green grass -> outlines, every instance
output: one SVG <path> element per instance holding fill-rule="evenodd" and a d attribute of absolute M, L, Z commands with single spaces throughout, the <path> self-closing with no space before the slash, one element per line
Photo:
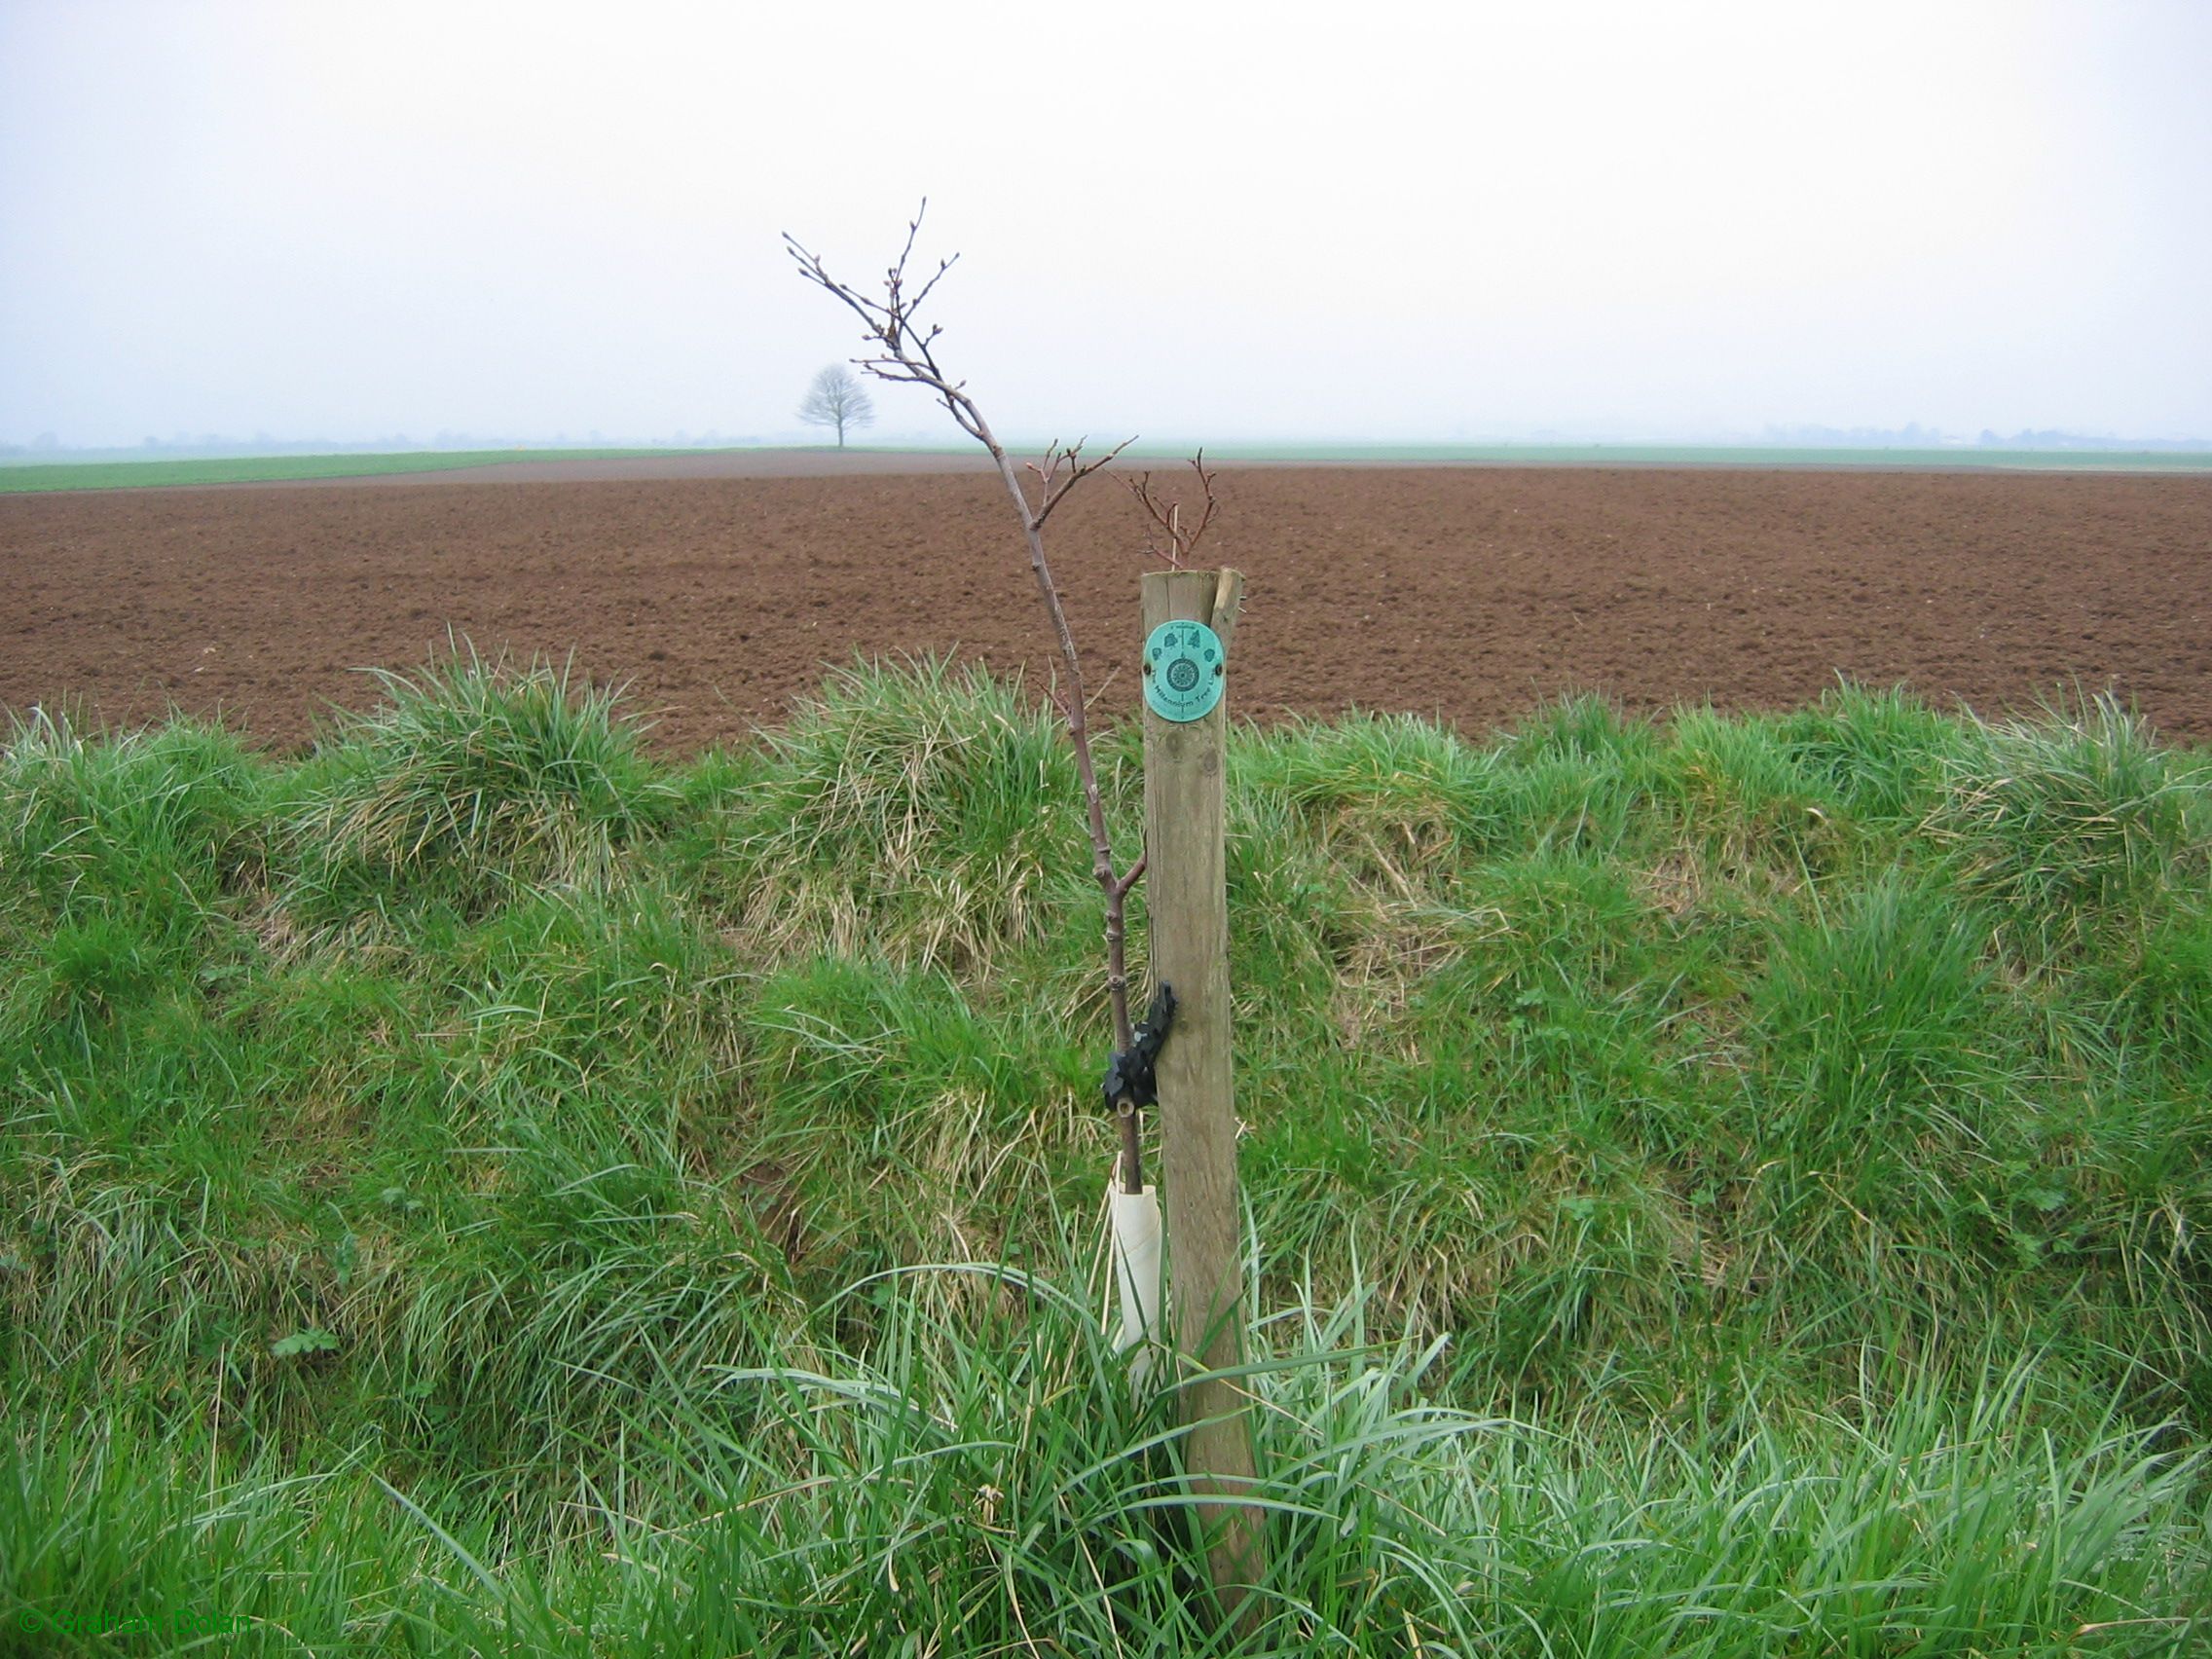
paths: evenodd
<path fill-rule="evenodd" d="M 1463 463 L 1589 466 L 1675 466 L 2130 471 L 2193 473 L 2212 470 L 2212 451 L 2120 451 L 1808 449 L 1670 445 L 1249 444 L 1207 447 L 1208 458 L 1228 462 L 1244 461 L 1421 465 Z M 168 460 L 112 460 L 58 462 L 0 459 L 0 494 L 323 480 L 463 469 L 510 462 L 663 457 L 703 453 L 689 449 L 513 449 L 500 450 L 226 457 Z M 1189 449 L 1141 443 L 1126 452 L 1131 461 L 1181 461 Z M 964 453 L 933 450 L 910 452 L 853 444 L 850 452 L 874 455 Z"/>
<path fill-rule="evenodd" d="M 1221 461 L 1329 462 L 1415 465 L 1468 463 L 1518 465 L 1741 467 L 2136 471 L 2194 473 L 2212 470 L 2212 450 L 2057 450 L 1959 447 L 1915 448 L 1680 445 L 1625 442 L 1603 444 L 1417 444 L 1309 443 L 1206 445 L 1207 458 Z M 1191 448 L 1148 442 L 1134 445 L 1125 453 L 1133 461 L 1178 461 L 1190 455 Z"/>
<path fill-rule="evenodd" d="M 0 493 L 124 489 L 338 479 L 462 469 L 511 462 L 646 457 L 684 453 L 645 449 L 568 449 L 536 450 L 516 448 L 504 450 L 257 456 L 167 460 L 55 462 L 0 461 Z"/>
<path fill-rule="evenodd" d="M 2186 1653 L 2212 1628 L 2212 756 L 2164 746 L 2102 702 L 1992 727 L 1850 686 L 1789 715 L 1631 720 L 1595 699 L 1553 706 L 1482 745 L 1397 716 L 1236 732 L 1230 756 L 1231 898 L 1258 1411 L 1275 1552 L 1242 1642 L 1210 1634 L 1165 1403 L 1137 1393 L 1102 1337 L 1099 925 L 1063 737 L 1015 687 L 940 664 L 853 668 L 756 748 L 658 762 L 608 697 L 557 672 L 457 658 L 386 680 L 386 703 L 285 760 L 191 722 L 105 735 L 38 719 L 0 755 L 0 1653 L 174 1651 L 184 1641 L 73 1636 L 59 1615 L 231 1615 L 240 1652 L 1951 1654 Z M 1099 770 L 1124 849 L 1142 811 L 1137 734 L 1105 733 Z"/>

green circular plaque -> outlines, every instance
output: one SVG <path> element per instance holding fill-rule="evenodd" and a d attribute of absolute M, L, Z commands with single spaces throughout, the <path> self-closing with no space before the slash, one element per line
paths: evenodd
<path fill-rule="evenodd" d="M 1153 630 L 1144 646 L 1143 679 L 1146 706 L 1165 719 L 1188 722 L 1203 718 L 1218 706 L 1225 688 L 1226 667 L 1223 644 L 1210 627 L 1196 621 L 1165 622 Z"/>

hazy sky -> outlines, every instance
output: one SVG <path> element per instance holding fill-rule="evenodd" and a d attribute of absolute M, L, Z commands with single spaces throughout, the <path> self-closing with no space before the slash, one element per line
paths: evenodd
<path fill-rule="evenodd" d="M 1479 6 L 1469 5 L 717 5 L 0 0 L 0 442 L 129 443 L 181 431 L 305 436 L 787 434 L 808 377 L 857 347 L 843 313 L 793 276 L 777 240 L 789 228 L 854 278 L 882 269 L 918 197 L 932 199 L 925 248 L 963 256 L 942 293 L 943 351 L 1003 431 L 1160 438 L 1722 435 L 1782 424 L 2212 434 L 2212 3 Z M 888 391 L 878 433 L 958 434 L 915 393 Z"/>

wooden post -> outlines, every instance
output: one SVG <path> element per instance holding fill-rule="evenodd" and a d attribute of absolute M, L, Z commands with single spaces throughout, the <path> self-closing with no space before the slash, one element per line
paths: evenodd
<path fill-rule="evenodd" d="M 1157 1068 L 1167 1257 L 1169 1326 L 1177 1352 L 1209 1371 L 1235 1366 L 1242 1359 L 1242 1248 L 1233 1089 L 1225 861 L 1226 698 L 1197 720 L 1170 720 L 1147 706 L 1144 716 L 1147 897 L 1153 978 L 1172 985 L 1177 999 L 1173 1024 Z M 1234 1497 L 1254 1486 L 1255 1458 L 1243 1383 L 1217 1380 L 1183 1385 L 1179 1400 L 1189 1490 L 1200 1498 Z M 1242 578 L 1228 571 L 1149 571 L 1141 578 L 1144 633 L 1175 620 L 1207 623 L 1226 644 L 1233 632 Z M 1258 1583 L 1265 1562 L 1265 1511 L 1254 1504 L 1199 1504 L 1213 1581 L 1233 1617 L 1245 1607 L 1242 1587 Z"/>

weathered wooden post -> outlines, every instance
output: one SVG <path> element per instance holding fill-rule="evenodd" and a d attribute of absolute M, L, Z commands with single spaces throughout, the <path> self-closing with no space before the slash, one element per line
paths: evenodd
<path fill-rule="evenodd" d="M 1142 577 L 1147 894 L 1153 977 L 1174 988 L 1173 1029 L 1157 1062 L 1170 1327 L 1178 1356 L 1208 1371 L 1234 1367 L 1242 1359 L 1242 1250 L 1233 1087 L 1225 860 L 1226 664 L 1242 584 L 1237 571 L 1150 571 Z M 1245 1604 L 1241 1587 L 1258 1583 L 1265 1561 L 1265 1510 L 1230 1500 L 1252 1490 L 1256 1471 L 1249 1415 L 1241 1382 L 1217 1379 L 1182 1384 L 1179 1401 L 1188 1483 L 1200 1503 L 1213 1581 L 1233 1614 Z"/>

